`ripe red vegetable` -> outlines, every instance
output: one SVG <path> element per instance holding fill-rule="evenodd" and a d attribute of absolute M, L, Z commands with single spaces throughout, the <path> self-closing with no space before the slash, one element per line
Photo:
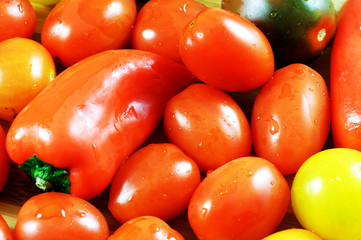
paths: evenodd
<path fill-rule="evenodd" d="M 130 43 L 130 37 L 133 25 L 135 21 L 137 13 L 136 4 L 135 0 L 65 0 L 59 2 L 52 10 L 47 17 L 43 25 L 41 33 L 41 42 L 48 50 L 55 59 L 67 67 L 77 62 L 86 57 L 106 50 L 124 48 Z"/>
<path fill-rule="evenodd" d="M 196 80 L 184 66 L 156 54 L 137 50 L 114 50 L 100 53 L 92 56 L 67 69 L 57 76 L 14 120 L 8 132 L 6 140 L 6 147 L 10 158 L 24 170 L 32 181 L 39 187 L 47 191 L 56 191 L 67 192 L 85 199 L 93 198 L 102 192 L 110 183 L 121 162 L 138 148 L 152 133 L 162 118 L 166 102 L 175 94 Z"/>
<path fill-rule="evenodd" d="M 360 72 L 361 66 L 361 32 L 360 27 L 361 15 L 360 16 L 361 6 L 360 1 L 356 0 L 348 0 L 339 14 L 339 20 L 336 33 L 332 47 L 330 69 L 330 77 L 331 117 L 332 136 L 335 147 L 354 148 L 352 149 L 361 150 L 361 97 L 360 93 L 361 89 L 361 76 Z"/>

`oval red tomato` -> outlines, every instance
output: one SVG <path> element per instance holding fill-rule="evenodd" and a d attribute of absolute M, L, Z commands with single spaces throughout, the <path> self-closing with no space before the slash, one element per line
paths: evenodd
<path fill-rule="evenodd" d="M 223 9 L 210 8 L 200 12 L 185 29 L 180 41 L 180 54 L 184 63 L 195 76 L 205 83 L 212 85 L 223 90 L 232 91 L 247 91 L 252 90 L 261 86 L 272 77 L 274 69 L 274 58 L 271 46 L 264 34 L 260 30 L 247 20 L 233 13 Z"/>
<path fill-rule="evenodd" d="M 35 30 L 36 24 L 36 14 L 32 6 L 28 0 L 2 0 L 0 3 L 0 42 L 4 40 L 9 39 L 14 37 L 31 38 Z"/>
<path fill-rule="evenodd" d="M 241 240 L 258 240 L 272 233 L 281 222 L 286 213 L 290 199 L 290 192 L 288 184 L 283 176 L 274 165 L 264 159 L 256 157 L 244 157 L 232 161 L 220 167 L 208 175 L 201 183 L 194 193 L 190 202 L 188 210 L 188 217 L 191 227 L 198 238 L 204 240 L 234 239 Z"/>
<path fill-rule="evenodd" d="M 69 194 L 54 192 L 46 192 L 34 196 L 27 200 L 21 208 L 17 216 L 17 221 L 14 230 L 14 237 L 18 240 L 62 240 L 67 239 L 78 240 L 76 239 L 98 240 L 107 239 L 109 235 L 109 229 L 105 218 L 98 209 L 87 201 Z"/>
<path fill-rule="evenodd" d="M 13 238 L 13 234 L 9 226 L 1 214 L 0 216 L 0 239 L 3 240 L 11 240 L 15 239 Z"/>
<path fill-rule="evenodd" d="M 200 184 L 200 174 L 199 169 L 195 162 L 181 151 L 178 147 L 173 144 L 167 143 L 161 144 L 150 144 L 140 149 L 132 155 L 121 165 L 112 182 L 110 190 L 108 207 L 113 216 L 120 222 L 123 223 L 133 218 L 145 215 L 150 215 L 158 217 L 166 221 L 178 215 L 182 212 L 186 210 L 190 199 L 195 189 Z"/>
<path fill-rule="evenodd" d="M 270 161 L 278 167 L 283 174 L 291 174 L 295 173 L 306 159 L 322 149 L 326 141 L 330 126 L 330 103 L 328 91 L 326 84 L 322 76 L 308 66 L 301 64 L 292 64 L 276 71 L 272 79 L 265 84 L 257 95 L 252 112 L 251 125 L 254 148 L 257 155 Z"/>
<path fill-rule="evenodd" d="M 52 10 L 47 17 L 42 28 L 41 35 L 41 42 L 49 51 L 55 59 L 67 67 L 86 57 L 105 50 L 123 48 L 129 44 L 132 27 L 135 21 L 137 12 L 135 0 L 71 0 L 73 1 L 65 0 L 58 3 Z"/>
<path fill-rule="evenodd" d="M 173 229 L 165 222 L 159 218 L 152 216 L 141 216 L 130 220 L 120 226 L 107 240 L 163 240 L 167 239 L 172 240 L 184 240 L 183 236 L 180 233 Z"/>
<path fill-rule="evenodd" d="M 8 179 L 9 172 L 10 168 L 10 159 L 6 151 L 5 144 L 5 138 L 6 136 L 3 128 L 0 124 L 0 191 L 2 191 Z"/>
<path fill-rule="evenodd" d="M 245 115 L 239 106 L 229 95 L 222 91 L 205 84 L 199 83 L 190 86 L 174 97 L 167 103 L 164 115 L 164 126 L 165 132 L 169 140 L 178 146 L 189 156 L 195 161 L 202 171 L 214 170 L 225 163 L 240 157 L 248 156 L 250 154 L 252 143 L 250 127 Z"/>
<path fill-rule="evenodd" d="M 177 62 L 182 63 L 179 53 L 179 41 L 183 30 L 196 14 L 202 10 L 207 8 L 206 6 L 195 0 L 169 0 L 165 1 L 161 0 L 151 0 L 144 5 L 139 12 L 132 33 L 132 47 L 138 49 L 153 52 L 169 58 Z"/>

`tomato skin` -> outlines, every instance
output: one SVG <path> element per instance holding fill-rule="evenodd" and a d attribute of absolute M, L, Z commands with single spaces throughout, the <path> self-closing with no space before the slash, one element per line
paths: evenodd
<path fill-rule="evenodd" d="M 5 142 L 6 135 L 4 130 L 2 126 L 0 124 L 0 192 L 2 191 L 7 182 L 10 168 L 10 159 L 6 151 Z"/>
<path fill-rule="evenodd" d="M 249 155 L 252 147 L 251 130 L 247 118 L 237 103 L 228 95 L 225 92 L 202 83 L 197 83 L 190 86 L 169 100 L 166 106 L 164 114 L 164 128 L 167 138 L 178 146 L 189 156 L 194 160 L 202 171 L 213 170 L 231 160 Z"/>
<path fill-rule="evenodd" d="M 277 232 L 270 235 L 265 238 L 261 239 L 264 240 L 322 240 L 318 235 L 310 231 L 303 229 L 291 228 L 293 229 L 288 229 Z"/>
<path fill-rule="evenodd" d="M 3 240 L 12 240 L 14 239 L 13 234 L 10 228 L 5 220 L 1 214 L 0 217 L 0 239 Z"/>
<path fill-rule="evenodd" d="M 28 0 L 2 0 L 0 3 L 0 42 L 14 37 L 31 38 L 35 30 L 36 24 L 36 14 L 32 6 Z"/>
<path fill-rule="evenodd" d="M 210 8 L 200 12 L 186 28 L 180 40 L 180 54 L 184 63 L 193 74 L 200 80 L 215 87 L 223 90 L 240 92 L 252 90 L 261 86 L 272 76 L 274 69 L 274 61 L 272 49 L 267 39 L 262 32 L 251 23 L 238 15 L 223 9 Z"/>
<path fill-rule="evenodd" d="M 361 162 L 361 154 L 358 150 L 343 148 L 333 148 L 319 152 L 312 156 L 304 163 L 296 174 L 292 186 L 291 193 L 292 207 L 295 215 L 300 223 L 304 228 L 315 232 L 323 239 L 346 240 L 355 240 L 361 238 L 360 220 L 361 208 L 360 204 L 361 198 L 360 188 L 361 186 L 361 179 L 359 170 Z"/>
<path fill-rule="evenodd" d="M 322 149 L 326 141 L 329 132 L 330 124 L 330 103 L 327 86 L 321 75 L 309 67 L 303 64 L 292 64 L 276 71 L 271 80 L 262 87 L 255 100 L 252 112 L 251 123 L 252 135 L 255 151 L 257 155 L 270 161 L 278 167 L 283 174 L 291 174 L 295 173 L 306 159 Z"/>
<path fill-rule="evenodd" d="M 197 13 L 208 7 L 194 0 L 170 0 L 166 1 L 158 0 L 151 0 L 144 5 L 139 12 L 132 33 L 132 48 L 153 52 L 169 58 L 177 62 L 182 63 L 182 62 L 179 52 L 179 41 L 184 29 Z"/>
<path fill-rule="evenodd" d="M 79 239 L 99 240 L 108 238 L 109 234 L 109 229 L 105 218 L 101 212 L 94 206 L 88 202 L 82 199 L 69 194 L 52 192 L 47 192 L 36 195 L 27 200 L 23 205 L 17 215 L 17 221 L 14 230 L 14 238 L 20 240 L 51 240 L 70 239 L 74 240 Z"/>
<path fill-rule="evenodd" d="M 166 239 L 175 240 L 184 240 L 183 236 L 175 230 L 171 228 L 168 224 L 159 218 L 152 216 L 141 216 L 130 220 L 120 226 L 107 240 L 130 240 L 128 239 L 137 240 L 162 240 Z"/>
<path fill-rule="evenodd" d="M 106 50 L 124 48 L 129 44 L 131 31 L 136 18 L 136 5 L 135 0 L 65 0 L 58 3 L 52 10 L 47 17 L 43 25 L 41 33 L 41 42 L 49 51 L 55 59 L 67 67 L 86 57 Z"/>
<path fill-rule="evenodd" d="M 272 233 L 281 222 L 286 213 L 289 204 L 290 196 L 289 186 L 283 176 L 274 165 L 264 159 L 256 157 L 243 157 L 229 162 L 210 173 L 201 183 L 194 193 L 190 202 L 188 210 L 188 217 L 190 225 L 198 238 L 204 240 L 234 239 L 241 240 L 258 240 Z"/>
<path fill-rule="evenodd" d="M 25 38 L 13 38 L 0 42 L 0 70 L 1 74 L 0 89 L 0 118 L 11 122 L 20 111 L 42 90 L 55 78 L 56 72 L 55 65 L 49 52 L 39 43 L 33 40 Z"/>
<path fill-rule="evenodd" d="M 113 216 L 120 222 L 123 223 L 137 217 L 145 215 L 155 216 L 165 221 L 175 217 L 186 210 L 190 199 L 195 189 L 199 184 L 201 179 L 199 169 L 195 162 L 181 151 L 176 145 L 169 143 L 163 143 L 161 144 L 150 144 L 140 149 L 129 157 L 120 167 L 113 180 L 111 185 L 109 197 L 108 207 Z"/>
<path fill-rule="evenodd" d="M 361 49 L 360 45 L 361 37 L 359 26 L 355 22 L 361 21 L 360 11 L 361 7 L 360 1 L 348 0 L 345 4 L 339 15 L 339 20 L 337 30 L 332 47 L 330 69 L 330 92 L 332 113 L 331 120 L 332 137 L 335 147 L 339 147 L 352 148 L 357 150 L 361 150 L 361 109 L 360 105 L 361 97 L 359 93 L 361 90 L 360 75 L 359 70 L 361 67 Z"/>

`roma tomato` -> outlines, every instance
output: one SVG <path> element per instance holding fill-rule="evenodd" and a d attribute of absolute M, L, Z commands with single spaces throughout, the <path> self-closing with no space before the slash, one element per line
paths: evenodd
<path fill-rule="evenodd" d="M 291 193 L 292 207 L 295 215 L 304 228 L 317 233 L 322 239 L 345 240 L 354 240 L 361 239 L 361 221 L 360 217 L 361 211 L 361 194 L 360 190 L 361 186 L 361 176 L 360 172 L 361 160 L 361 152 L 352 149 L 342 148 L 335 148 L 322 151 L 312 156 L 304 163 L 296 174 L 292 186 Z"/>
<path fill-rule="evenodd" d="M 24 38 L 13 38 L 0 42 L 0 71 L 1 75 L 0 88 L 0 118 L 11 122 L 17 114 L 46 86 L 55 78 L 56 72 L 55 65 L 49 52 L 39 43 L 30 39 Z"/>
<path fill-rule="evenodd" d="M 309 157 L 322 149 L 326 141 L 329 132 L 330 124 L 330 104 L 327 86 L 321 75 L 309 67 L 303 64 L 291 64 L 281 69 L 277 70 L 271 80 L 262 87 L 255 100 L 252 112 L 251 125 L 254 148 L 257 155 L 270 161 L 278 167 L 283 174 L 294 174 L 302 164 Z"/>
<path fill-rule="evenodd" d="M 18 212 L 16 224 L 14 230 L 14 237 L 18 240 L 62 240 L 67 239 L 78 240 L 76 239 L 98 240 L 107 239 L 109 235 L 109 229 L 105 218 L 98 209 L 87 201 L 69 194 L 52 192 L 47 192 L 36 195 L 27 200 Z"/>
<path fill-rule="evenodd" d="M 300 229 L 292 228 L 293 229 L 288 229 L 277 232 L 270 235 L 262 239 L 265 240 L 322 240 L 318 235 L 310 231 L 304 229 Z"/>
<path fill-rule="evenodd" d="M 361 90 L 361 77 L 360 73 L 361 65 L 361 36 L 360 25 L 355 23 L 361 22 L 361 5 L 359 0 L 348 0 L 342 10 L 339 16 L 339 21 L 334 41 L 332 46 L 330 72 L 330 89 L 332 114 L 331 119 L 332 136 L 335 147 L 339 147 L 352 148 L 361 151 L 361 95 L 359 94 Z"/>
<path fill-rule="evenodd" d="M 187 208 L 190 199 L 195 189 L 199 184 L 201 179 L 199 169 L 195 162 L 181 151 L 178 147 L 170 143 L 164 143 L 160 144 L 150 144 L 140 149 L 132 155 L 121 165 L 112 182 L 110 190 L 108 207 L 113 216 L 120 222 L 123 223 L 139 216 L 150 215 L 158 217 L 165 221 L 177 216 Z"/>
<path fill-rule="evenodd" d="M 17 37 L 28 38 L 32 37 L 35 30 L 36 24 L 36 14 L 32 6 L 28 0 L 0 0 L 0 42 L 12 38 Z"/>
<path fill-rule="evenodd" d="M 152 216 L 141 216 L 130 220 L 120 226 L 108 239 L 109 240 L 162 240 L 166 239 L 173 240 L 184 240 L 183 236 L 180 233 L 173 229 L 165 222 L 159 218 Z"/>
<path fill-rule="evenodd" d="M 132 27 L 135 21 L 137 12 L 135 0 L 65 0 L 58 3 L 52 10 L 47 17 L 42 28 L 41 35 L 41 42 L 49 51 L 55 59 L 67 67 L 86 57 L 105 50 L 124 48 L 129 44 Z"/>
<path fill-rule="evenodd" d="M 195 0 L 169 0 L 165 1 L 161 0 L 151 0 L 144 5 L 139 12 L 132 33 L 132 47 L 138 49 L 153 52 L 169 58 L 177 62 L 182 63 L 182 62 L 179 52 L 179 41 L 184 29 L 196 14 L 207 7 Z"/>
<path fill-rule="evenodd" d="M 234 239 L 241 240 L 258 240 L 272 233 L 281 222 L 286 213 L 289 204 L 290 196 L 289 187 L 284 177 L 274 165 L 264 159 L 256 157 L 244 157 L 229 162 L 210 173 L 201 183 L 194 193 L 190 202 L 188 210 L 188 217 L 191 227 L 198 238 L 204 240 Z"/>
<path fill-rule="evenodd" d="M 202 171 L 214 170 L 225 163 L 240 157 L 249 156 L 252 145 L 251 132 L 249 124 L 244 113 L 237 103 L 228 95 L 225 92 L 202 83 L 198 83 L 190 86 L 172 98 L 166 105 L 164 116 L 164 130 L 169 140 L 178 146 L 189 156 L 195 161 Z"/>
<path fill-rule="evenodd" d="M 1 214 L 0 216 L 0 239 L 3 240 L 11 240 L 15 239 L 13 238 L 13 234 L 10 228 L 5 220 Z"/>
<path fill-rule="evenodd" d="M 240 92 L 252 90 L 259 87 L 271 78 L 274 70 L 274 59 L 271 47 L 265 35 L 256 27 L 252 23 L 237 15 L 229 11 L 222 9 L 210 8 L 200 12 L 185 29 L 180 41 L 180 54 L 184 63 L 194 75 L 202 81 L 215 87 L 223 90 Z"/>
<path fill-rule="evenodd" d="M 2 126 L 0 124 L 0 192 L 3 189 L 7 181 L 9 173 L 10 167 L 10 159 L 7 154 L 5 146 L 5 141 L 6 135 Z"/>

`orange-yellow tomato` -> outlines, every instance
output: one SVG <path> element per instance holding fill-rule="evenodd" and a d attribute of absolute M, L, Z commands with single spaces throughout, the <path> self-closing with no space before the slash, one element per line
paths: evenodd
<path fill-rule="evenodd" d="M 56 72 L 55 65 L 51 56 L 47 50 L 39 43 L 33 40 L 25 38 L 11 38 L 0 43 L 0 118 L 11 122 L 13 119 L 19 112 L 28 103 L 50 82 L 54 79 Z"/>

